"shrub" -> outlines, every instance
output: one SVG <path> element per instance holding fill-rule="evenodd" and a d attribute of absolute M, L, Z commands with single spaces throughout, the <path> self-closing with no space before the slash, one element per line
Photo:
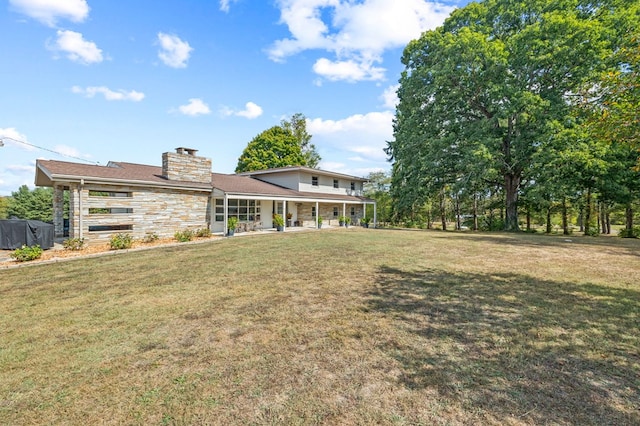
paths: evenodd
<path fill-rule="evenodd" d="M 187 242 L 192 240 L 194 236 L 194 232 L 191 230 L 187 229 L 182 231 L 177 231 L 175 232 L 174 237 L 178 242 Z"/>
<path fill-rule="evenodd" d="M 640 238 L 640 226 L 635 226 L 631 229 L 628 229 L 624 228 L 619 230 L 618 235 L 619 237 L 626 238 Z"/>
<path fill-rule="evenodd" d="M 147 232 L 143 238 L 142 241 L 144 243 L 151 243 L 157 241 L 159 238 L 158 234 L 157 234 L 153 232 Z"/>
<path fill-rule="evenodd" d="M 228 230 L 235 231 L 236 228 L 238 223 L 238 218 L 235 216 L 229 216 L 227 222 L 227 226 Z"/>
<path fill-rule="evenodd" d="M 205 237 L 203 238 L 209 237 L 211 236 L 211 232 L 209 228 L 200 228 L 195 232 L 196 237 Z"/>
<path fill-rule="evenodd" d="M 116 250 L 127 249 L 131 248 L 133 243 L 133 238 L 130 234 L 126 233 L 118 233 L 111 236 L 110 242 L 110 246 L 112 250 Z"/>
<path fill-rule="evenodd" d="M 83 238 L 72 238 L 65 240 L 63 243 L 63 248 L 66 250 L 78 251 L 84 248 L 85 239 Z"/>
<path fill-rule="evenodd" d="M 10 253 L 10 257 L 14 258 L 17 262 L 22 262 L 34 260 L 40 258 L 43 252 L 42 248 L 38 245 L 33 246 L 29 246 L 23 245 L 21 248 L 17 249 Z"/>

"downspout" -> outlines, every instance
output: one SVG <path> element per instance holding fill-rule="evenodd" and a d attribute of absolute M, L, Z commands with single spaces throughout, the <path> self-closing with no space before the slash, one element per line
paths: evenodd
<path fill-rule="evenodd" d="M 84 184 L 84 180 L 85 179 L 81 178 L 79 188 L 78 186 L 79 218 L 79 238 L 82 239 L 83 237 L 83 212 L 82 195 L 82 191 Z"/>

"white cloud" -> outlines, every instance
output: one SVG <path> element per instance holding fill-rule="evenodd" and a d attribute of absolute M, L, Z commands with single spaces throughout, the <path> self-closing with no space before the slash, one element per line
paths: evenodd
<path fill-rule="evenodd" d="M 327 146 L 341 149 L 353 154 L 358 161 L 369 161 L 382 162 L 386 160 L 386 155 L 383 150 L 386 146 L 386 142 L 393 138 L 393 129 L 392 125 L 394 114 L 390 111 L 374 112 L 364 114 L 358 114 L 339 120 L 324 120 L 320 118 L 307 120 L 307 131 L 313 135 L 313 142 L 319 146 Z"/>
<path fill-rule="evenodd" d="M 81 22 L 85 20 L 90 12 L 86 0 L 9 0 L 10 7 L 21 13 L 37 20 L 50 27 L 54 27 L 59 19 L 67 19 L 73 22 Z"/>
<path fill-rule="evenodd" d="M 245 105 L 245 109 L 237 111 L 232 109 L 228 107 L 223 107 L 220 112 L 224 116 L 239 116 L 244 117 L 250 119 L 254 119 L 262 115 L 263 109 L 258 105 L 252 102 L 247 102 Z"/>
<path fill-rule="evenodd" d="M 197 98 L 190 98 L 188 104 L 186 105 L 179 106 L 179 110 L 182 114 L 191 116 L 206 115 L 212 113 L 208 105 L 204 103 L 201 99 Z"/>
<path fill-rule="evenodd" d="M 57 30 L 57 39 L 54 45 L 50 47 L 51 50 L 65 52 L 68 59 L 84 64 L 98 63 L 103 61 L 102 49 L 101 51 L 94 42 L 84 40 L 83 35 L 80 33 L 68 30 Z"/>
<path fill-rule="evenodd" d="M 20 142 L 27 142 L 28 144 L 27 137 L 23 134 L 19 133 L 15 128 L 12 127 L 8 128 L 0 128 L 0 137 L 6 146 L 15 146 L 27 151 L 33 151 L 36 149 L 32 146 Z"/>
<path fill-rule="evenodd" d="M 315 73 L 331 81 L 345 80 L 351 82 L 366 80 L 380 80 L 384 78 L 385 68 L 374 67 L 372 63 L 367 63 L 355 60 L 339 61 L 332 61 L 325 58 L 321 58 L 314 64 L 313 69 Z"/>
<path fill-rule="evenodd" d="M 381 97 L 384 103 L 384 106 L 389 109 L 394 110 L 399 103 L 399 99 L 397 95 L 397 91 L 401 85 L 397 84 L 388 87 L 383 93 Z"/>
<path fill-rule="evenodd" d="M 384 69 L 372 66 L 382 61 L 382 54 L 388 49 L 403 47 L 411 40 L 419 37 L 422 32 L 436 27 L 441 24 L 454 8 L 434 2 L 422 0 L 391 1 L 387 0 L 365 0 L 358 2 L 350 0 L 278 0 L 278 6 L 281 12 L 280 22 L 287 25 L 292 37 L 275 41 L 268 51 L 270 59 L 281 62 L 287 57 L 309 49 L 321 49 L 335 54 L 335 60 L 324 59 L 317 62 L 313 70 L 331 80 L 382 80 L 384 76 Z"/>
<path fill-rule="evenodd" d="M 225 12 L 229 12 L 230 6 L 230 4 L 235 2 L 238 0 L 220 0 L 220 10 Z"/>
<path fill-rule="evenodd" d="M 80 94 L 88 98 L 92 98 L 101 93 L 107 101 L 129 101 L 138 102 L 143 100 L 145 96 L 143 92 L 138 92 L 134 90 L 130 91 L 121 90 L 115 91 L 103 86 L 91 86 L 86 88 L 82 88 L 78 86 L 73 86 L 71 89 L 73 93 Z"/>
<path fill-rule="evenodd" d="M 78 149 L 71 147 L 67 145 L 56 145 L 53 149 L 53 151 L 66 157 L 78 159 L 83 158 L 87 159 L 92 157 L 90 155 L 81 153 Z"/>
<path fill-rule="evenodd" d="M 186 68 L 191 52 L 193 49 L 187 42 L 182 40 L 177 35 L 171 35 L 160 32 L 157 36 L 161 49 L 158 53 L 158 57 L 162 60 L 165 65 L 175 68 Z"/>
<path fill-rule="evenodd" d="M 34 166 L 32 165 L 8 165 L 6 168 L 8 171 L 15 172 L 14 174 L 18 175 L 22 175 L 25 173 L 33 173 L 34 171 Z"/>

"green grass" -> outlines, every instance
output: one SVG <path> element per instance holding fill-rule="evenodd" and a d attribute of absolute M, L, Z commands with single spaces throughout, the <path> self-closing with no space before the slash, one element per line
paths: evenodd
<path fill-rule="evenodd" d="M 353 228 L 345 230 L 277 234 L 222 240 L 0 271 L 0 424 L 386 424 L 393 425 L 519 424 L 640 425 L 640 241 L 605 238 L 380 230 Z"/>

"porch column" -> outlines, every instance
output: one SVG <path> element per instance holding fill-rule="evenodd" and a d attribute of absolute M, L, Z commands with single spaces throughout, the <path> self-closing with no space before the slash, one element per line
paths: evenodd
<path fill-rule="evenodd" d="M 64 237 L 64 187 L 60 185 L 56 185 L 54 188 L 53 201 L 53 212 L 54 230 L 54 234 L 56 238 L 60 238 Z"/>
<path fill-rule="evenodd" d="M 224 213 L 223 220 L 223 236 L 226 236 L 228 232 L 228 196 L 226 192 L 224 193 L 223 204 Z"/>
<path fill-rule="evenodd" d="M 319 204 L 317 201 L 315 207 L 316 211 L 316 215 L 315 219 L 316 229 L 318 229 L 318 219 L 320 215 L 319 208 Z"/>
<path fill-rule="evenodd" d="M 283 200 L 283 231 L 286 231 L 286 226 L 287 218 L 286 220 L 287 208 L 287 201 L 285 200 Z"/>
<path fill-rule="evenodd" d="M 78 195 L 79 217 L 79 238 L 82 239 L 83 237 L 83 199 L 84 183 L 84 179 L 81 179 L 80 183 L 78 187 Z"/>

